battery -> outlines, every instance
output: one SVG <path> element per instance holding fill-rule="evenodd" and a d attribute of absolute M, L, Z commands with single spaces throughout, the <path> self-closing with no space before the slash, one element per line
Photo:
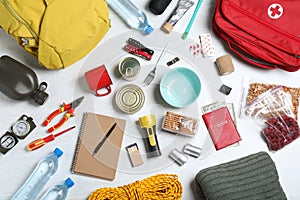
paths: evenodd
<path fill-rule="evenodd" d="M 175 149 L 177 148 L 173 149 L 169 155 L 170 159 L 171 158 L 181 166 L 182 165 L 186 163 L 188 159 L 188 157 L 182 153 L 177 149 Z"/>
<path fill-rule="evenodd" d="M 202 149 L 198 147 L 194 146 L 190 144 L 186 144 L 184 147 L 183 152 L 186 154 L 194 157 L 197 158 L 201 155 Z"/>

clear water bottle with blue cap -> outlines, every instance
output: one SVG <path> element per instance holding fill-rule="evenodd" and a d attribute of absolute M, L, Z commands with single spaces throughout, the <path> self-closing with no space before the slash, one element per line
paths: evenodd
<path fill-rule="evenodd" d="M 148 20 L 146 15 L 143 11 L 138 8 L 129 0 L 107 0 L 108 5 L 127 23 L 129 27 L 139 30 L 146 34 L 150 34 L 153 30 L 153 28 L 148 24 Z"/>
<path fill-rule="evenodd" d="M 51 176 L 57 171 L 59 158 L 63 153 L 63 151 L 58 148 L 56 148 L 53 152 L 39 161 L 39 162 L 32 173 L 28 178 L 24 184 L 22 186 L 12 198 L 12 200 L 36 200 L 40 192 L 46 184 Z"/>
<path fill-rule="evenodd" d="M 67 196 L 70 187 L 71 188 L 74 184 L 74 183 L 71 178 L 67 178 L 64 182 L 64 183 L 56 185 L 48 190 L 40 199 L 41 200 L 65 200 Z"/>

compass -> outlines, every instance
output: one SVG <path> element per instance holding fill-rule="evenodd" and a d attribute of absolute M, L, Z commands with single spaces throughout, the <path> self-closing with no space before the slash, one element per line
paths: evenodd
<path fill-rule="evenodd" d="M 12 127 L 12 131 L 17 137 L 22 139 L 26 137 L 29 133 L 31 129 L 30 124 L 30 123 L 23 119 L 21 119 L 14 123 Z M 24 118 L 26 118 L 25 116 Z"/>
<path fill-rule="evenodd" d="M 0 152 L 4 154 L 14 147 L 18 142 L 18 140 L 16 136 L 10 132 L 6 132 L 0 139 Z"/>
<path fill-rule="evenodd" d="M 6 132 L 1 138 L 0 136 L 0 152 L 4 154 L 14 147 L 18 142 L 18 139 L 24 139 L 36 126 L 32 118 L 25 115 L 23 115 L 11 126 L 11 130 Z"/>

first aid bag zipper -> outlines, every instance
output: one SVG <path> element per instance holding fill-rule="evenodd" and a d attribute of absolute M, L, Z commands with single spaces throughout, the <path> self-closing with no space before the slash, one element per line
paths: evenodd
<path fill-rule="evenodd" d="M 271 31 L 277 34 L 280 34 L 282 38 L 287 38 L 296 42 L 294 38 L 286 34 L 282 33 L 280 29 L 276 29 L 276 30 L 272 27 L 260 20 L 258 20 L 255 18 L 251 16 L 252 15 L 248 13 L 239 7 L 235 4 L 229 1 L 227 1 L 227 5 L 232 8 L 241 13 L 242 13 L 248 17 L 261 24 L 265 27 L 269 29 Z M 296 58 L 300 58 L 300 55 L 295 54 L 293 53 L 289 50 L 283 47 L 279 48 L 278 48 L 277 44 L 276 47 L 274 44 L 274 46 L 290 55 Z"/>
<path fill-rule="evenodd" d="M 27 28 L 33 37 L 36 41 L 38 44 L 39 38 L 38 36 L 31 27 L 17 12 L 10 6 L 8 1 L 7 0 L 3 0 L 4 5 L 11 15 L 22 24 Z M 27 39 L 25 38 L 24 38 L 25 40 Z M 23 43 L 26 45 L 25 43 L 27 42 Z"/>

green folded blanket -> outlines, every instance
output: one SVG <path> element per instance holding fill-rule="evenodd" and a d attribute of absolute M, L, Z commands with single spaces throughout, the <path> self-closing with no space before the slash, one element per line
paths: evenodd
<path fill-rule="evenodd" d="M 260 152 L 236 160 L 211 167 L 202 170 L 195 176 L 195 181 L 200 190 L 200 199 L 217 200 L 285 200 L 287 198 L 280 184 L 278 175 L 275 164 L 269 155 L 265 152 Z"/>

